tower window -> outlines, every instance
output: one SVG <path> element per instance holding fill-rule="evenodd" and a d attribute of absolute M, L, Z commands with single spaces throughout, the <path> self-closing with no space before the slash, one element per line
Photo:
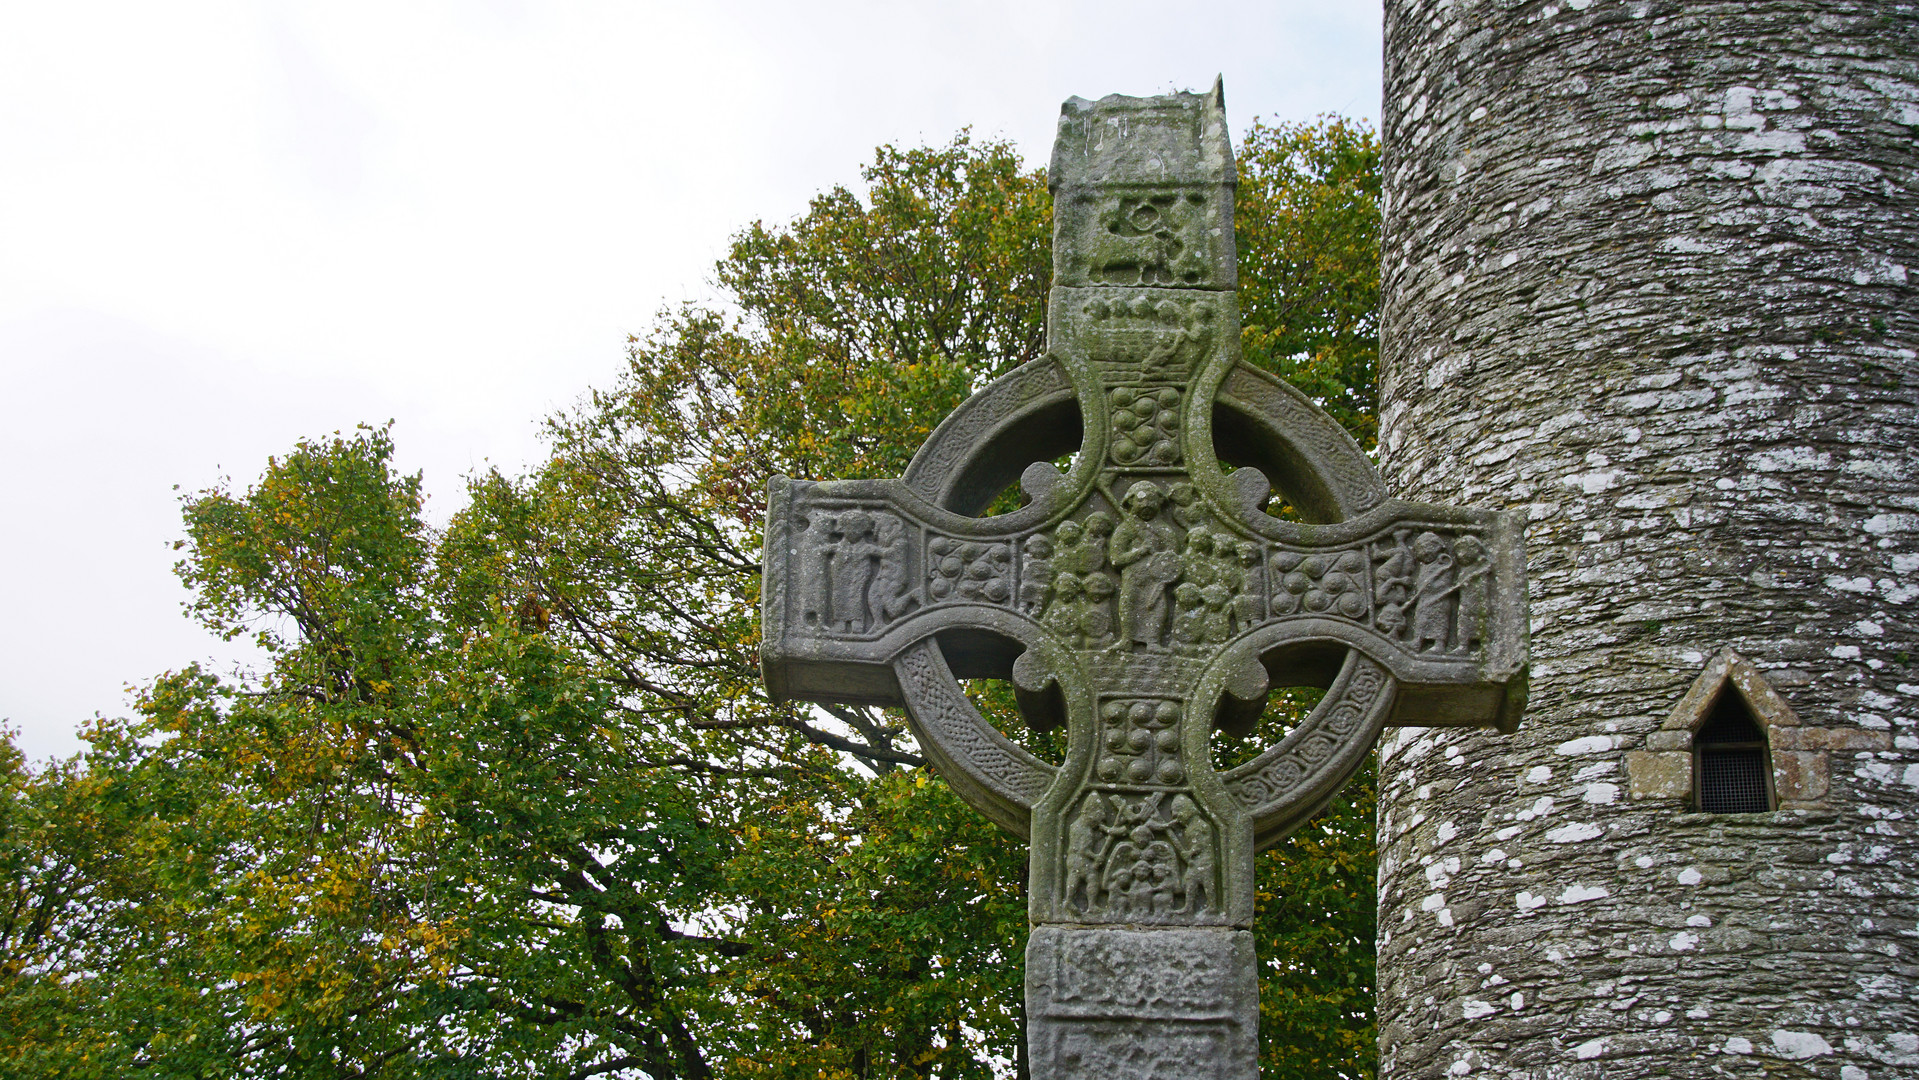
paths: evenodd
<path fill-rule="evenodd" d="M 1764 731 L 1741 694 L 1732 686 L 1724 686 L 1712 705 L 1710 713 L 1693 737 L 1695 789 L 1699 810 L 1714 813 L 1754 813 L 1772 810 L 1772 792 L 1770 756 Z"/>

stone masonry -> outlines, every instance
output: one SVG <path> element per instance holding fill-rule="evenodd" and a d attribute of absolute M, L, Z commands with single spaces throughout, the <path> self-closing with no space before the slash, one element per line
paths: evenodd
<path fill-rule="evenodd" d="M 1383 1078 L 1814 1077 L 1877 1080 L 1919 1076 L 1919 302 L 1919 10 L 1907 3 L 1392 0 L 1387 3 L 1381 458 L 1390 488 L 1404 498 L 1526 511 L 1533 655 L 1530 707 L 1515 738 L 1462 729 L 1389 731 L 1381 747 L 1379 997 Z M 1748 696 L 1770 742 L 1777 811 L 1742 815 L 1692 811 L 1688 711 L 1719 687 Z"/>

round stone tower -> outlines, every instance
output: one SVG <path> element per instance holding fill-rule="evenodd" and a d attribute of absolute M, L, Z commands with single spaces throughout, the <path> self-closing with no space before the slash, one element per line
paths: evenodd
<path fill-rule="evenodd" d="M 1818 1077 L 1865 1080 L 1919 1077 L 1919 295 L 1919 8 L 1890 0 L 1386 0 L 1381 459 L 1396 496 L 1527 513 L 1533 659 L 1530 702 L 1519 734 L 1403 728 L 1381 744 L 1379 994 L 1382 1078 Z"/>

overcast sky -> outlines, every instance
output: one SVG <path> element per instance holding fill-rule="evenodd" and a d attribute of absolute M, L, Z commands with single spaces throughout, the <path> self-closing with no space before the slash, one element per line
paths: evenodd
<path fill-rule="evenodd" d="M 628 332 L 643 331 L 661 306 L 711 295 L 711 265 L 743 224 L 792 219 L 818 190 L 851 183 L 879 143 L 944 144 L 960 127 L 1013 140 L 1033 165 L 1045 162 L 1062 99 L 1205 88 L 1223 72 L 1232 125 L 1336 112 L 1377 121 L 1380 11 L 1376 0 L 1272 0 L 1185 5 L 1114 2 L 439 3 L 59 3 L 9 4 L 0 18 L 0 556 L 0 711 L 32 758 L 75 753 L 86 718 L 128 712 L 127 688 L 199 659 L 225 672 L 248 657 L 187 621 L 172 571 L 179 495 L 229 478 L 242 486 L 299 438 L 392 418 L 404 470 L 423 470 L 436 524 L 460 507 L 463 476 L 490 463 L 517 473 L 538 460 L 537 420 L 615 376 Z"/>

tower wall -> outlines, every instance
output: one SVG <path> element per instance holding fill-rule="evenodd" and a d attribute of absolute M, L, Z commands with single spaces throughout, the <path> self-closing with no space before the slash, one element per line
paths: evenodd
<path fill-rule="evenodd" d="M 1528 513 L 1533 653 L 1531 702 L 1519 734 L 1405 729 L 1381 745 L 1379 999 L 1383 1077 L 1813 1076 L 1865 1080 L 1919 1076 L 1919 315 L 1919 8 L 1902 3 L 1387 0 L 1381 458 L 1395 495 Z M 1693 685 L 1742 671 L 1769 738 L 1779 810 L 1739 815 L 1693 812 L 1683 706 Z"/>

